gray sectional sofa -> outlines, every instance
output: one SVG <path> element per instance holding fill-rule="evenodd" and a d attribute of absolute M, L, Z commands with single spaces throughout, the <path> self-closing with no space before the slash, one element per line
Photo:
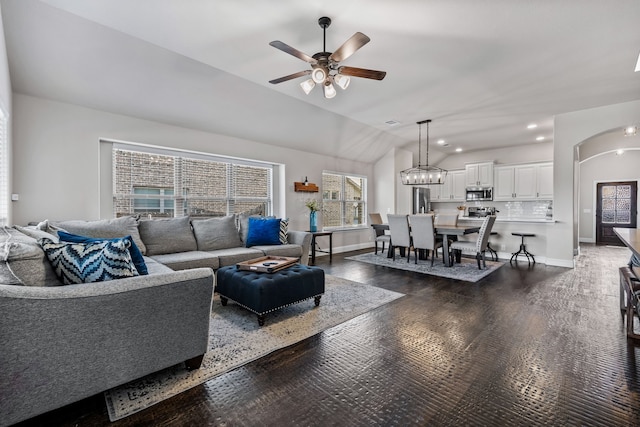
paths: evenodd
<path fill-rule="evenodd" d="M 311 234 L 299 231 L 288 231 L 286 244 L 245 247 L 248 215 L 237 215 L 223 218 L 205 219 L 182 218 L 142 220 L 135 217 L 125 217 L 112 220 L 44 222 L 26 227 L 5 227 L 0 230 L 0 409 L 0 425 L 9 425 L 79 400 L 167 367 L 184 362 L 191 368 L 198 367 L 207 348 L 211 305 L 214 288 L 214 271 L 221 267 L 265 255 L 298 256 L 302 264 L 307 264 Z M 130 235 L 143 254 L 149 274 L 101 282 L 63 285 L 47 259 L 38 240 L 45 237 L 55 241 L 59 229 L 79 235 L 97 238 L 115 238 Z"/>

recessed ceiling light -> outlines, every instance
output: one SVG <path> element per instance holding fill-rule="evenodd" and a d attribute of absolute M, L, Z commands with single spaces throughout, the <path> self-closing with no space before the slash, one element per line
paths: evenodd
<path fill-rule="evenodd" d="M 536 141 L 541 141 L 545 139 L 545 137 L 543 136 L 538 136 L 537 138 L 536 136 Z"/>
<path fill-rule="evenodd" d="M 393 120 L 389 120 L 384 123 L 388 125 L 389 126 L 396 126 L 402 123 L 398 122 L 400 121 Z"/>
<path fill-rule="evenodd" d="M 624 133 L 625 136 L 631 136 L 636 135 L 637 131 L 637 127 L 633 126 L 629 126 L 625 128 Z"/>
<path fill-rule="evenodd" d="M 537 128 L 537 124 L 533 123 L 531 125 L 530 123 L 527 127 L 527 129 L 533 129 Z"/>
<path fill-rule="evenodd" d="M 616 151 L 616 155 L 621 155 L 625 152 L 624 151 L 623 149 L 619 149 Z"/>
<path fill-rule="evenodd" d="M 456 148 L 455 151 L 457 152 L 461 152 L 464 150 L 461 148 Z"/>
<path fill-rule="evenodd" d="M 437 144 L 442 145 L 446 144 L 445 143 L 445 140 L 443 139 L 439 139 L 437 142 Z"/>

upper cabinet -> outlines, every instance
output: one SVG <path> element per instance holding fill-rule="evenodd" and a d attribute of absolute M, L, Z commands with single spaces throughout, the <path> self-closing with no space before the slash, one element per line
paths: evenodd
<path fill-rule="evenodd" d="M 553 163 L 542 163 L 540 164 L 530 164 L 510 166 L 497 166 L 495 169 L 495 179 L 494 200 L 498 201 L 519 200 L 547 200 L 553 198 Z"/>
<path fill-rule="evenodd" d="M 493 162 L 482 162 L 484 163 L 467 164 L 465 168 L 466 174 L 465 186 L 477 186 L 490 187 L 494 185 L 494 166 Z"/>
<path fill-rule="evenodd" d="M 466 194 L 466 187 L 465 183 L 466 175 L 466 170 L 453 170 L 448 172 L 447 177 L 442 185 L 431 185 L 431 201 L 464 201 Z"/>

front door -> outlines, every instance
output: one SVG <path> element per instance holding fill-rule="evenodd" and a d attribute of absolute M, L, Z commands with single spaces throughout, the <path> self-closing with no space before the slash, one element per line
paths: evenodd
<path fill-rule="evenodd" d="M 623 244 L 613 231 L 613 227 L 628 228 L 635 228 L 637 215 L 637 181 L 624 182 L 598 183 L 597 188 L 596 227 L 596 244 L 616 245 L 623 246 Z"/>

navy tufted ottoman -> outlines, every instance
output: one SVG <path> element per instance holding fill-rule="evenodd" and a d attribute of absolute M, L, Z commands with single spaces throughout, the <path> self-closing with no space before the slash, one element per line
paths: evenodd
<path fill-rule="evenodd" d="M 315 306 L 319 305 L 321 297 L 325 290 L 324 271 L 320 268 L 297 264 L 273 273 L 265 273 L 238 269 L 234 266 L 223 267 L 217 270 L 215 291 L 220 295 L 222 306 L 226 305 L 229 299 L 257 314 L 259 326 L 263 326 L 265 314 L 283 307 L 309 299 L 314 298 Z"/>

